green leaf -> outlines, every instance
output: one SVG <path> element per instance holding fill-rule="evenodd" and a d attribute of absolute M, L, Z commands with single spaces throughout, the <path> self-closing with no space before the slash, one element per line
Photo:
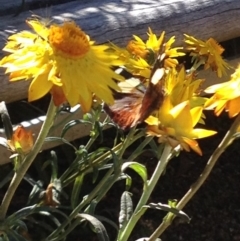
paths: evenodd
<path fill-rule="evenodd" d="M 92 122 L 93 117 L 91 113 L 85 113 L 83 116 L 83 120 L 86 121 L 90 122 L 91 123 L 92 123 L 91 120 Z"/>
<path fill-rule="evenodd" d="M 81 213 L 83 214 L 79 214 L 78 213 L 77 218 L 84 219 L 91 223 L 91 224 L 94 228 L 95 231 L 97 235 L 99 240 L 102 241 L 109 241 L 109 238 L 105 228 L 103 224 L 95 217 L 88 214 L 85 214 Z"/>
<path fill-rule="evenodd" d="M 129 175 L 125 175 L 127 176 L 126 181 L 126 190 L 129 190 L 131 187 L 132 183 L 132 179 Z"/>
<path fill-rule="evenodd" d="M 96 181 L 99 175 L 99 171 L 97 167 L 93 165 L 92 166 L 92 183 L 94 184 Z"/>
<path fill-rule="evenodd" d="M 95 138 L 99 136 L 100 136 L 100 141 L 98 142 L 102 143 L 103 141 L 103 131 L 102 133 L 103 129 L 102 124 L 100 122 L 96 121 L 94 124 L 93 131 L 90 132 L 95 133 L 90 136 Z"/>
<path fill-rule="evenodd" d="M 62 184 L 60 179 L 54 179 L 52 183 L 53 183 L 52 194 L 52 199 L 55 203 L 60 204 L 60 197 L 62 193 Z"/>
<path fill-rule="evenodd" d="M 144 206 L 146 207 L 154 209 L 162 210 L 165 211 L 170 212 L 170 213 L 175 215 L 183 219 L 184 221 L 189 222 L 190 222 L 190 218 L 187 214 L 173 206 L 177 205 L 176 204 L 176 202 L 170 202 L 171 205 L 164 204 L 160 203 L 154 204 L 156 203 L 149 203 L 151 204 Z"/>
<path fill-rule="evenodd" d="M 128 191 L 131 187 L 132 183 L 132 179 L 131 176 L 127 175 L 129 174 L 123 173 L 119 176 L 118 181 L 121 180 L 123 180 L 123 178 L 126 182 L 126 190 Z"/>
<path fill-rule="evenodd" d="M 131 217 L 133 212 L 133 205 L 130 193 L 126 191 L 122 194 L 121 198 L 120 205 L 119 224 L 121 230 L 125 225 L 126 225 L 128 221 Z"/>
<path fill-rule="evenodd" d="M 8 111 L 6 105 L 4 101 L 3 101 L 1 102 L 0 103 L 0 113 L 2 121 L 5 134 L 7 139 L 10 140 L 12 139 L 13 132 L 13 128 Z"/>
<path fill-rule="evenodd" d="M 130 168 L 136 172 L 143 180 L 144 184 L 147 182 L 147 178 L 148 178 L 147 174 L 147 170 L 145 166 L 137 162 L 125 162 L 122 166 L 122 171 L 125 171 L 126 168 Z"/>
<path fill-rule="evenodd" d="M 141 238 L 136 240 L 137 241 L 148 241 L 149 238 L 145 237 Z M 159 238 L 158 238 L 156 239 L 154 240 L 156 241 L 163 241 Z"/>
<path fill-rule="evenodd" d="M 47 142 L 56 142 L 62 144 L 66 144 L 73 148 L 75 151 L 77 150 L 69 141 L 62 137 L 46 137 L 44 141 Z"/>
<path fill-rule="evenodd" d="M 22 230 L 27 231 L 28 229 L 26 224 L 24 224 L 26 223 L 21 220 L 17 220 L 14 224 L 14 226 L 15 226 L 22 229 Z"/>
<path fill-rule="evenodd" d="M 86 213 L 91 214 L 89 215 L 94 215 L 95 217 L 97 216 L 93 214 L 95 214 L 95 210 L 97 206 L 98 202 L 97 203 L 96 199 L 95 199 L 91 200 L 91 201 L 89 205 L 84 211 Z"/>
<path fill-rule="evenodd" d="M 115 223 L 110 219 L 100 215 L 95 215 L 96 218 L 102 222 L 105 222 L 112 226 L 117 232 L 118 230 L 118 225 Z"/>
<path fill-rule="evenodd" d="M 56 152 L 52 150 L 50 153 L 51 154 L 51 158 L 50 160 L 52 168 L 51 182 L 56 179 L 57 179 L 58 173 L 58 162 Z"/>
<path fill-rule="evenodd" d="M 79 202 L 79 196 L 83 182 L 84 178 L 84 174 L 80 174 L 82 175 L 78 175 L 75 179 L 71 195 L 71 206 L 73 210 L 78 204 Z"/>
<path fill-rule="evenodd" d="M 66 134 L 68 130 L 77 125 L 82 124 L 91 124 L 89 125 L 93 124 L 89 121 L 89 118 L 85 118 L 87 119 L 83 119 L 73 120 L 71 121 L 66 124 L 65 125 L 62 130 L 61 135 L 61 137 L 64 137 L 65 133 Z M 86 115 L 85 113 L 84 118 Z"/>
<path fill-rule="evenodd" d="M 153 137 L 151 136 L 147 136 L 149 137 L 145 137 L 144 142 L 143 140 L 139 146 L 138 144 L 138 146 L 132 153 L 128 159 L 130 160 L 134 160 L 135 159 L 140 155 L 146 151 L 146 149 L 143 149 L 152 141 Z M 140 134 L 142 134 L 141 132 Z"/>
<path fill-rule="evenodd" d="M 9 239 L 9 241 L 15 241 L 13 240 L 20 241 L 29 241 L 26 239 L 21 235 L 14 230 L 9 230 L 7 233 L 7 235 Z"/>
<path fill-rule="evenodd" d="M 44 207 L 37 207 L 36 205 L 32 205 L 32 206 L 25 207 L 9 216 L 4 220 L 4 224 L 8 226 L 14 224 L 17 220 L 25 218 L 30 215 L 33 214 L 37 213 L 42 214 L 47 213 L 47 214 L 49 217 L 54 216 L 50 213 L 55 213 L 59 214 L 65 218 L 65 219 L 69 220 L 68 217 L 68 216 L 61 211 L 57 209 L 54 207 L 42 206 Z"/>
<path fill-rule="evenodd" d="M 32 205 L 38 203 L 40 200 L 41 192 L 43 192 L 44 191 L 43 186 L 43 182 L 40 180 L 39 180 L 33 184 L 33 187 L 31 193 L 29 195 L 27 205 Z"/>

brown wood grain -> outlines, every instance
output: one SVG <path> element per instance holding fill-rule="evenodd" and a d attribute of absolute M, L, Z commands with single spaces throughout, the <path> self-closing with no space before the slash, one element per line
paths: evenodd
<path fill-rule="evenodd" d="M 240 36 L 240 0 L 190 0 L 186 1 L 182 0 L 129 0 L 111 0 L 96 0 L 94 1 L 81 0 L 53 6 L 48 9 L 33 10 L 34 13 L 43 17 L 51 17 L 60 22 L 70 19 L 75 21 L 98 43 L 102 43 L 107 41 L 111 41 L 124 47 L 133 34 L 146 38 L 147 27 L 151 27 L 156 33 L 161 33 L 164 29 L 168 36 L 176 36 L 178 43 L 182 38 L 182 34 L 186 33 L 202 39 L 206 39 L 212 37 L 221 42 L 230 39 Z M 24 21 L 32 14 L 28 11 L 22 13 L 16 17 L 7 15 L 0 18 L 0 50 L 4 45 L 8 35 L 14 32 L 28 28 Z M 3 76 L 3 69 L 0 73 L 1 86 L 0 91 L 0 101 L 12 102 L 27 97 L 27 87 L 29 83 L 25 81 L 13 84 L 8 82 L 8 78 Z"/>

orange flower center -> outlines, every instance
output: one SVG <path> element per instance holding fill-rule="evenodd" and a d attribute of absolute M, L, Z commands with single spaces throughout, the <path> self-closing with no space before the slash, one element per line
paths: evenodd
<path fill-rule="evenodd" d="M 61 51 L 62 53 L 66 54 L 70 57 L 81 57 L 83 56 L 88 52 L 90 48 L 89 37 L 73 22 L 66 22 L 61 26 L 53 25 L 50 27 L 49 36 L 49 41 L 52 46 L 57 50 Z"/>

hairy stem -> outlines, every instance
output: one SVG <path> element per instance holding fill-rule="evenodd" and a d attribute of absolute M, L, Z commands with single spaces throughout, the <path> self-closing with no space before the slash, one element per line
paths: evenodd
<path fill-rule="evenodd" d="M 2 201 L 0 208 L 0 220 L 4 220 L 6 216 L 7 211 L 14 194 L 17 188 L 24 177 L 28 169 L 41 149 L 45 139 L 53 123 L 57 108 L 54 104 L 52 100 L 51 99 L 46 117 L 36 141 L 31 151 L 27 154 L 19 168 L 14 175 L 14 176 Z"/>
<path fill-rule="evenodd" d="M 141 137 L 141 134 L 140 136 L 138 135 L 134 136 L 135 132 L 135 129 L 131 129 L 128 135 L 120 146 L 120 150 L 117 150 L 118 154 L 117 153 L 119 163 L 117 168 L 113 166 L 109 169 L 105 175 L 98 184 L 82 201 L 71 213 L 69 216 L 69 219 L 64 222 L 55 230 L 48 236 L 48 240 L 52 240 L 56 241 L 62 239 L 60 235 L 59 235 L 69 223 L 69 221 L 73 220 L 77 215 L 83 208 L 83 207 L 87 205 L 95 198 L 98 203 L 100 200 L 112 186 L 115 182 L 121 173 L 122 157 L 126 149 L 131 145 L 132 141 L 137 139 Z M 89 208 L 88 206 L 85 211 Z M 110 180 L 111 182 L 108 181 Z"/>
<path fill-rule="evenodd" d="M 120 232 L 118 239 L 120 241 L 126 241 L 128 240 L 130 235 L 136 224 L 140 218 L 143 214 L 143 212 L 140 212 L 143 207 L 147 202 L 149 198 L 161 175 L 165 169 L 169 159 L 172 148 L 167 144 L 166 144 L 160 159 L 151 178 L 147 184 L 145 189 L 144 189 L 143 193 L 133 214 L 130 219 L 129 219 L 127 224 L 122 232 Z"/>

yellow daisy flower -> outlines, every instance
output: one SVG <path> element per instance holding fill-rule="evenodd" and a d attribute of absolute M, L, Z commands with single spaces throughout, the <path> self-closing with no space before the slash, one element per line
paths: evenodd
<path fill-rule="evenodd" d="M 167 68 L 175 68 L 178 64 L 178 59 L 177 61 L 176 57 L 184 56 L 186 54 L 180 51 L 178 51 L 183 49 L 182 47 L 178 47 L 172 48 L 172 45 L 175 41 L 175 36 L 172 37 L 163 45 L 164 51 L 163 49 L 163 53 L 167 56 L 166 57 L 164 61 L 164 67 Z"/>
<path fill-rule="evenodd" d="M 172 105 L 169 97 L 166 97 L 159 111 L 158 117 L 150 116 L 145 122 L 148 124 L 147 129 L 147 135 L 157 136 L 160 144 L 166 142 L 174 148 L 179 145 L 183 149 L 187 151 L 193 150 L 200 155 L 202 155 L 202 152 L 200 148 L 196 139 L 207 137 L 217 133 L 214 131 L 197 128 L 194 128 L 197 123 L 201 117 L 202 113 L 202 107 L 195 107 L 191 109 L 190 106 L 189 101 L 182 102 L 174 107 Z"/>
<path fill-rule="evenodd" d="M 153 63 L 156 55 L 159 51 L 159 50 L 163 43 L 165 32 L 162 32 L 161 36 L 158 39 L 157 36 L 152 31 L 150 27 L 149 29 L 148 38 L 146 42 L 146 43 L 139 37 L 135 35 L 133 35 L 134 40 L 132 40 L 128 43 L 127 48 L 128 51 L 134 56 L 140 57 L 145 59 L 150 60 L 147 62 Z"/>
<path fill-rule="evenodd" d="M 148 39 L 145 43 L 139 36 L 133 35 L 134 40 L 131 40 L 128 44 L 125 50 L 113 45 L 113 47 L 118 54 L 120 59 L 124 60 L 126 69 L 134 75 L 138 75 L 148 79 L 151 75 L 152 67 L 155 61 L 159 54 L 163 54 L 161 58 L 163 61 L 163 67 L 167 69 L 175 67 L 178 63 L 176 57 L 185 55 L 185 53 L 178 51 L 184 49 L 181 47 L 172 48 L 172 45 L 175 41 L 175 37 L 170 38 L 165 44 L 164 42 L 165 32 L 163 32 L 158 39 L 149 27 Z"/>
<path fill-rule="evenodd" d="M 117 61 L 118 57 L 113 51 L 108 51 L 109 46 L 103 45 L 96 46 L 82 30 L 73 22 L 66 22 L 61 25 L 54 24 L 47 27 L 37 20 L 26 21 L 30 27 L 36 32 L 34 33 L 24 31 L 10 36 L 4 50 L 12 54 L 3 58 L 0 63 L 0 66 L 7 68 L 6 73 L 10 73 L 10 80 L 14 81 L 22 79 L 32 79 L 28 94 L 29 102 L 38 99 L 51 92 L 55 100 L 55 103 L 61 103 L 61 100 L 67 100 L 71 106 L 80 103 L 84 112 L 90 111 L 93 93 L 105 102 L 111 104 L 114 102 L 113 96 L 110 88 L 119 90 L 118 85 L 114 82 L 113 78 L 121 80 L 122 78 L 109 68 Z"/>
<path fill-rule="evenodd" d="M 191 104 L 191 108 L 194 105 L 203 105 L 205 100 L 206 99 L 197 95 L 200 93 L 200 87 L 204 80 L 202 79 L 195 79 L 196 77 L 194 73 L 189 73 L 187 74 L 183 65 L 182 65 L 177 68 L 178 69 L 174 68 L 170 69 L 167 74 L 164 83 L 164 88 L 166 95 L 170 96 L 171 102 L 174 107 L 178 104 L 187 100 L 189 100 Z"/>
<path fill-rule="evenodd" d="M 195 38 L 191 36 L 184 34 L 185 36 L 185 43 L 187 43 L 187 50 L 188 50 L 192 51 L 191 55 L 192 55 L 196 62 L 197 59 L 198 64 L 200 63 L 202 64 L 203 62 L 205 70 L 206 69 L 211 68 L 212 70 L 217 72 L 218 77 L 222 77 L 223 74 L 226 74 L 226 68 L 230 68 L 229 64 L 222 59 L 222 54 L 224 50 L 213 38 L 208 39 L 206 42 L 203 41 Z"/>
<path fill-rule="evenodd" d="M 127 49 L 132 55 L 146 59 L 150 64 L 154 64 L 155 59 L 159 53 L 160 48 L 164 48 L 163 49 L 162 53 L 165 53 L 165 55 L 171 58 L 186 55 L 182 52 L 178 52 L 178 51 L 184 49 L 181 47 L 172 48 L 172 45 L 175 41 L 175 37 L 171 37 L 165 44 L 164 42 L 165 34 L 164 30 L 161 34 L 159 38 L 152 32 L 151 28 L 149 28 L 148 37 L 146 43 L 139 37 L 135 35 L 133 35 L 134 40 L 132 40 L 128 43 L 127 48 Z M 147 54 L 151 54 L 152 53 L 154 58 L 150 60 L 149 61 L 149 56 L 147 56 Z"/>
<path fill-rule="evenodd" d="M 205 91 L 207 93 L 214 93 L 214 94 L 207 102 L 206 100 L 205 107 L 207 109 L 211 109 L 215 108 L 214 112 L 218 117 L 224 109 L 227 111 L 230 118 L 234 117 L 240 113 L 240 64 L 233 75 L 232 73 L 231 79 L 230 81 L 208 87 Z"/>

